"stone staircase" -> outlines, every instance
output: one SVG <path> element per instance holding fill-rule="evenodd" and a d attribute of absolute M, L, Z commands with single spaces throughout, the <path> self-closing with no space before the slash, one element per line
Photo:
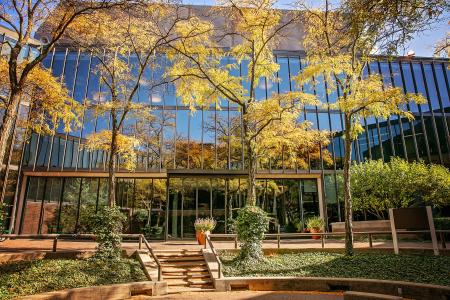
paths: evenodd
<path fill-rule="evenodd" d="M 189 250 L 181 249 L 179 250 L 154 250 L 155 255 L 157 256 L 161 264 L 162 270 L 162 279 L 168 283 L 168 292 L 172 293 L 200 291 L 214 291 L 213 282 L 205 260 L 201 251 L 199 250 Z"/>

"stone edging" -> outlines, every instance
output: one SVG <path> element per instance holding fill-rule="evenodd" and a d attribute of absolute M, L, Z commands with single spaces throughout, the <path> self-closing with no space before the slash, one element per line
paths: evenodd
<path fill-rule="evenodd" d="M 120 284 L 100 286 L 77 288 L 51 292 L 27 296 L 17 298 L 15 299 L 32 300 L 61 300 L 65 299 L 74 300 L 91 299 L 89 300 L 102 299 L 115 300 L 122 299 L 126 299 L 134 295 L 145 295 L 154 296 L 167 294 L 167 282 L 158 282 L 144 281 L 142 282 L 136 282 Z"/>
<path fill-rule="evenodd" d="M 215 285 L 216 291 L 250 290 L 253 291 L 317 291 L 357 291 L 405 297 L 417 299 L 444 300 L 450 298 L 450 287 L 435 285 L 409 282 L 367 279 L 345 278 L 311 277 L 227 277 L 220 279 L 215 279 Z"/>

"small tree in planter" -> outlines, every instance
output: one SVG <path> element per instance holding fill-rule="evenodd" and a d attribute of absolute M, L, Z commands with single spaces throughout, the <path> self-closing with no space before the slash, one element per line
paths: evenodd
<path fill-rule="evenodd" d="M 121 235 L 123 227 L 123 223 L 127 219 L 117 206 L 110 207 L 104 206 L 99 209 L 93 220 L 93 232 L 96 236 L 96 240 L 98 244 L 96 251 L 95 257 L 101 259 L 120 259 L 121 255 Z"/>
<path fill-rule="evenodd" d="M 307 229 L 312 233 L 318 233 L 323 232 L 324 225 L 325 225 L 324 221 L 321 217 L 317 216 L 313 216 L 307 220 L 306 225 Z M 313 234 L 312 238 L 315 239 L 320 239 L 320 236 L 314 236 Z"/>
<path fill-rule="evenodd" d="M 265 233 L 268 229 L 269 225 L 269 218 L 266 212 L 262 209 L 256 206 L 246 206 L 238 211 L 238 215 L 234 223 L 240 244 L 241 242 L 241 250 L 239 256 L 239 260 L 246 262 L 258 261 L 263 258 L 262 243 Z"/>
<path fill-rule="evenodd" d="M 200 245 L 205 245 L 206 243 L 206 235 L 210 233 L 216 227 L 217 223 L 213 218 L 212 218 L 206 217 L 208 218 L 197 218 L 194 224 L 194 225 L 196 232 L 196 236 L 197 240 Z"/>

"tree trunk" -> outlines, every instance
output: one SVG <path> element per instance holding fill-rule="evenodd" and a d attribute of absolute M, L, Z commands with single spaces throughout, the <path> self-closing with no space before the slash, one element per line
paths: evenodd
<path fill-rule="evenodd" d="M 5 109 L 5 113 L 3 117 L 3 122 L 0 128 L 0 171 L 3 167 L 3 163 L 8 146 L 8 142 L 10 138 L 13 126 L 14 126 L 14 121 L 17 116 L 17 109 L 20 103 L 21 94 L 20 91 L 11 91 L 9 102 L 9 106 Z"/>
<path fill-rule="evenodd" d="M 247 140 L 246 143 L 247 152 L 248 156 L 248 179 L 247 186 L 248 184 L 247 193 L 247 198 L 246 205 L 251 206 L 255 206 L 256 204 L 256 159 L 251 142 L 250 140 Z"/>
<path fill-rule="evenodd" d="M 113 129 L 112 133 L 109 158 L 108 167 L 109 176 L 108 181 L 108 203 L 109 207 L 113 207 L 115 205 L 116 201 L 116 168 L 117 138 L 117 134 Z"/>
<path fill-rule="evenodd" d="M 345 146 L 344 169 L 344 192 L 345 214 L 345 247 L 347 255 L 352 256 L 353 254 L 353 226 L 352 221 L 353 217 L 352 208 L 352 203 L 350 185 L 350 168 L 351 162 L 352 142 L 350 128 L 351 130 L 351 121 L 349 116 L 345 116 Z"/>

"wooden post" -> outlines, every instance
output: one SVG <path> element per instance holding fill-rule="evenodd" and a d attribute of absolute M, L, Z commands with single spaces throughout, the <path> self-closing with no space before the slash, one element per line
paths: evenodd
<path fill-rule="evenodd" d="M 399 254 L 399 250 L 397 233 L 396 231 L 394 219 L 393 210 L 391 207 L 389 210 L 389 216 L 391 228 L 393 245 L 395 254 Z"/>
<path fill-rule="evenodd" d="M 236 250 L 238 247 L 237 235 L 235 233 L 234 238 L 234 246 Z"/>
<path fill-rule="evenodd" d="M 139 235 L 139 250 L 143 249 L 142 248 L 142 244 L 143 236 L 141 235 Z"/>
<path fill-rule="evenodd" d="M 53 252 L 56 252 L 57 250 L 57 245 L 58 237 L 55 237 L 53 243 Z"/>
<path fill-rule="evenodd" d="M 277 230 L 278 234 L 277 235 L 277 244 L 279 250 L 280 248 L 280 241 L 281 243 L 280 238 L 280 226 L 278 223 Z"/>
<path fill-rule="evenodd" d="M 370 233 L 368 234 L 369 242 L 369 247 L 372 248 L 373 246 L 372 234 Z"/>
<path fill-rule="evenodd" d="M 321 237 L 321 244 L 322 248 L 324 248 L 325 242 L 324 240 L 325 234 L 322 234 Z"/>
<path fill-rule="evenodd" d="M 429 226 L 431 237 L 433 247 L 434 255 L 439 255 L 439 252 L 437 239 L 436 234 L 433 217 L 431 208 L 430 206 L 426 206 L 426 210 L 428 219 Z"/>
<path fill-rule="evenodd" d="M 443 249 L 447 249 L 446 248 L 445 233 L 444 232 L 440 232 L 440 236 L 441 244 Z"/>

